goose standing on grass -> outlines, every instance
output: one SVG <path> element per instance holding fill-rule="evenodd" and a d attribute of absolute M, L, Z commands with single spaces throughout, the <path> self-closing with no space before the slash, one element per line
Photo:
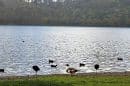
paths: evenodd
<path fill-rule="evenodd" d="M 94 67 L 96 69 L 96 73 L 97 75 L 97 71 L 99 68 L 99 64 L 95 64 Z"/>
<path fill-rule="evenodd" d="M 40 69 L 37 65 L 33 65 L 35 66 L 32 66 L 32 68 L 36 73 L 37 76 L 37 72 L 41 70 Z"/>

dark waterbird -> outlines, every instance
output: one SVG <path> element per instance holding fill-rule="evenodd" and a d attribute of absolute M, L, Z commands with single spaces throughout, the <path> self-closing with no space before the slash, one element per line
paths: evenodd
<path fill-rule="evenodd" d="M 123 61 L 123 58 L 117 58 L 117 60 L 122 61 Z"/>
<path fill-rule="evenodd" d="M 84 63 L 80 63 L 79 65 L 80 67 L 84 67 L 86 65 Z"/>
<path fill-rule="evenodd" d="M 95 64 L 94 67 L 96 69 L 96 73 L 97 75 L 97 71 L 99 68 L 99 64 Z"/>
<path fill-rule="evenodd" d="M 51 65 L 52 68 L 56 68 L 58 66 L 56 65 Z"/>
<path fill-rule="evenodd" d="M 4 69 L 0 69 L 0 73 L 4 73 Z"/>
<path fill-rule="evenodd" d="M 68 64 L 64 65 L 68 67 L 70 65 Z"/>
<path fill-rule="evenodd" d="M 68 68 L 66 71 L 66 72 L 72 74 L 70 75 L 74 75 L 76 72 L 80 71 L 74 68 Z"/>
<path fill-rule="evenodd" d="M 49 58 L 49 64 L 52 63 L 54 63 L 54 60 L 50 60 Z"/>
<path fill-rule="evenodd" d="M 37 72 L 41 70 L 40 69 L 37 65 L 35 65 L 31 67 L 33 68 L 33 69 L 36 73 L 37 76 Z"/>

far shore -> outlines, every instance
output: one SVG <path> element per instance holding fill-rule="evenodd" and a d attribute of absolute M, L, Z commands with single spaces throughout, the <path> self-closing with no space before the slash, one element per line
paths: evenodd
<path fill-rule="evenodd" d="M 104 27 L 111 28 L 130 28 L 130 26 L 113 26 L 103 25 L 105 26 L 101 25 L 68 25 L 62 24 L 64 25 L 59 25 L 55 24 L 57 25 L 45 24 L 46 25 L 40 24 L 0 24 L 0 26 L 31 26 L 35 27 L 39 26 L 43 27 L 41 26 L 52 27 L 91 27 L 104 28 Z"/>

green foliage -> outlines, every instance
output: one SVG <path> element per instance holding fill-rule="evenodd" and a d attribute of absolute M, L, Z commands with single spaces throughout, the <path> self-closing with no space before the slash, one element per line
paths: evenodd
<path fill-rule="evenodd" d="M 15 79 L 4 80 L 0 80 L 0 86 L 129 86 L 130 84 L 130 78 L 127 76 L 70 76 L 64 75 L 58 76 L 54 75 L 56 76 L 41 76 L 37 78 L 27 78 L 29 79 L 25 78 L 19 79 L 15 78 Z"/>
<path fill-rule="evenodd" d="M 13 6 L 14 7 L 3 6 L 1 7 L 0 5 L 0 24 L 16 24 L 35 25 L 70 25 L 89 26 L 130 26 L 130 1 L 128 0 L 76 0 L 78 1 L 59 3 L 61 2 L 47 4 L 41 3 L 43 4 L 28 3 L 20 2 Z"/>

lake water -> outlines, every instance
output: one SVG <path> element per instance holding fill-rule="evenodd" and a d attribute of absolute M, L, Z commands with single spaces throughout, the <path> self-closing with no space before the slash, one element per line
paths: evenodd
<path fill-rule="evenodd" d="M 66 72 L 66 64 L 70 64 L 70 67 L 74 67 L 75 68 L 80 69 L 79 73 L 84 73 L 93 72 L 95 71 L 94 66 L 95 64 L 99 64 L 100 66 L 99 72 L 121 72 L 130 71 L 130 28 L 108 28 L 102 27 L 104 28 L 97 27 L 99 28 L 93 27 L 57 27 L 37 26 L 0 26 L 0 69 L 4 68 L 6 72 L 1 75 L 32 75 L 36 73 L 32 70 L 32 65 L 38 65 L 41 70 L 37 73 L 42 75 L 47 74 L 67 73 Z M 52 64 L 58 64 L 57 68 L 51 68 L 49 63 L 48 62 L 49 59 L 55 60 L 55 63 Z M 84 67 L 79 67 L 79 63 L 83 63 L 87 65 Z M 123 58 L 123 61 L 118 61 L 117 58 Z"/>

